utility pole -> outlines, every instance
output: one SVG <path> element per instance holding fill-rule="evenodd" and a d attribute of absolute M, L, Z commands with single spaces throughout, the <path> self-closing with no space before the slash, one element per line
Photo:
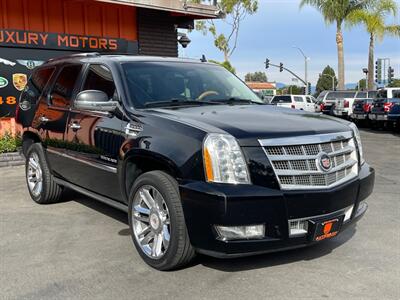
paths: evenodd
<path fill-rule="evenodd" d="M 308 63 L 309 57 L 307 57 L 301 48 L 296 46 L 293 46 L 293 48 L 298 49 L 303 56 L 305 61 L 305 80 L 303 80 L 307 83 L 306 84 L 305 86 L 306 90 L 305 94 L 308 95 Z"/>

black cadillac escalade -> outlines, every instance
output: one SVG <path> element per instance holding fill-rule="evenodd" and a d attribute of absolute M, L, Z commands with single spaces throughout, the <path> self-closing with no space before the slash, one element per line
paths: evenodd
<path fill-rule="evenodd" d="M 221 257 L 234 257 L 307 246 L 333 237 L 361 218 L 367 209 L 366 198 L 373 192 L 374 170 L 364 161 L 359 132 L 354 124 L 327 116 L 266 105 L 240 80 L 222 67 L 202 61 L 166 58 L 84 54 L 50 60 L 34 71 L 25 90 L 21 95 L 16 118 L 24 126 L 23 149 L 26 158 L 26 179 L 30 195 L 35 202 L 42 204 L 58 202 L 65 188 L 72 189 L 127 212 L 133 241 L 141 257 L 154 268 L 166 270 L 185 265 L 198 253 Z"/>

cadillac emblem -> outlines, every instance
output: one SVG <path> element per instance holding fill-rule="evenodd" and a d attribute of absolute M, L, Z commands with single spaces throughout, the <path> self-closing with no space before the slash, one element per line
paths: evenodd
<path fill-rule="evenodd" d="M 13 83 L 14 87 L 19 91 L 23 91 L 27 83 L 27 75 L 22 73 L 16 73 L 12 75 Z"/>
<path fill-rule="evenodd" d="M 320 153 L 317 159 L 317 164 L 322 171 L 327 172 L 331 170 L 332 166 L 332 161 L 328 154 L 324 153 Z"/>

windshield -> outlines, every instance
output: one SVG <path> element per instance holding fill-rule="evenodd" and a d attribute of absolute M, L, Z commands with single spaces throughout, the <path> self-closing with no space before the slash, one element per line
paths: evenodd
<path fill-rule="evenodd" d="M 327 91 L 322 91 L 317 98 L 318 101 L 323 100 L 324 96 L 329 92 Z"/>
<path fill-rule="evenodd" d="M 276 96 L 272 99 L 271 103 L 273 104 L 282 103 L 290 103 L 292 102 L 291 97 L 292 96 Z"/>
<path fill-rule="evenodd" d="M 158 103 L 162 106 L 174 103 L 174 105 L 195 104 L 216 104 L 235 101 L 245 101 L 242 103 L 249 103 L 253 102 L 263 104 L 262 100 L 239 79 L 234 75 L 222 67 L 215 65 L 197 63 L 175 62 L 131 62 L 122 64 L 127 81 L 129 92 L 133 102 L 132 106 L 136 108 L 141 108 L 150 107 Z"/>
<path fill-rule="evenodd" d="M 356 94 L 356 92 L 348 91 L 338 91 L 336 92 L 329 92 L 329 93 L 326 99 L 329 100 L 334 100 L 348 98 L 354 98 Z"/>

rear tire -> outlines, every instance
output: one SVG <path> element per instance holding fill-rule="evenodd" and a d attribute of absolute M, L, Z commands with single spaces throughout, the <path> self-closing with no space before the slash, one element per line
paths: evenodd
<path fill-rule="evenodd" d="M 41 204 L 47 204 L 59 202 L 62 194 L 63 188 L 54 181 L 54 178 L 50 171 L 42 146 L 38 143 L 36 143 L 31 145 L 26 155 L 26 161 L 25 165 L 27 186 L 31 197 L 36 203 Z"/>
<path fill-rule="evenodd" d="M 140 176 L 135 182 L 129 195 L 129 222 L 131 235 L 135 246 L 140 255 L 145 262 L 155 269 L 165 271 L 179 268 L 188 264 L 195 256 L 195 252 L 190 242 L 187 230 L 177 182 L 169 175 L 161 171 L 151 171 Z"/>

